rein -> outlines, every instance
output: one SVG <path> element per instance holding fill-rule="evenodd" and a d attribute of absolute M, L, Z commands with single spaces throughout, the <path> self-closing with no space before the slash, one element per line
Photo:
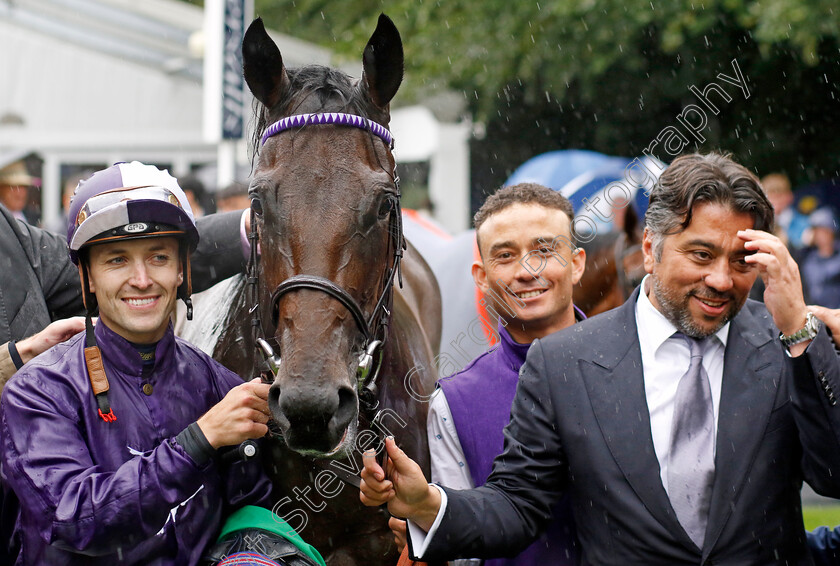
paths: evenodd
<path fill-rule="evenodd" d="M 395 277 L 402 288 L 401 261 L 406 244 L 403 234 L 400 199 L 399 179 L 395 167 L 392 175 L 397 193 L 388 196 L 391 202 L 389 217 L 390 242 L 393 249 L 393 261 L 383 278 L 384 288 L 370 316 L 366 317 L 358 303 L 344 288 L 329 279 L 316 275 L 299 274 L 285 280 L 272 292 L 270 300 L 272 322 L 276 328 L 278 320 L 278 301 L 286 294 L 294 290 L 307 289 L 320 291 L 334 298 L 350 312 L 364 338 L 364 345 L 358 353 L 357 380 L 360 408 L 371 421 L 375 420 L 377 405 L 376 382 L 382 362 L 390 321 L 393 298 L 393 285 Z M 390 153 L 394 146 L 393 136 L 385 127 L 364 117 L 340 113 L 320 113 L 295 115 L 283 118 L 267 127 L 261 138 L 261 146 L 271 137 L 293 128 L 301 128 L 308 125 L 338 125 L 352 127 L 369 131 L 385 142 Z M 251 247 L 247 271 L 247 283 L 250 289 L 252 306 L 250 310 L 255 341 L 266 359 L 272 374 L 276 377 L 282 362 L 265 339 L 265 331 L 259 316 L 258 239 L 255 214 L 252 201 L 251 228 L 249 236 Z"/>

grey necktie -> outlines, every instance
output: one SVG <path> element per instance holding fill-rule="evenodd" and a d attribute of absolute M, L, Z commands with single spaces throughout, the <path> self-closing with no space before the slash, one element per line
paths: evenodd
<path fill-rule="evenodd" d="M 701 548 L 704 541 L 714 477 L 714 419 L 711 392 L 708 376 L 702 365 L 703 351 L 703 342 L 677 332 L 675 336 L 685 338 L 690 350 L 690 365 L 688 371 L 680 378 L 675 399 L 670 445 L 670 455 L 667 472 L 669 497 L 678 519 L 692 540 Z"/>

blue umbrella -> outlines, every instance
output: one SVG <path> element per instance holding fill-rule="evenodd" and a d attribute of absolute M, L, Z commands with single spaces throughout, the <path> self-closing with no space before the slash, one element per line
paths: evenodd
<path fill-rule="evenodd" d="M 594 223 L 598 231 L 611 229 L 611 222 L 599 218 L 596 214 L 586 211 L 584 199 L 594 203 L 598 199 L 604 200 L 603 190 L 615 182 L 622 182 L 628 189 L 637 214 L 643 216 L 647 208 L 648 199 L 645 191 L 651 188 L 652 181 L 643 188 L 625 177 L 625 169 L 633 160 L 629 158 L 610 156 L 586 150 L 558 150 L 539 155 L 527 161 L 513 172 L 505 183 L 506 186 L 522 182 L 535 182 L 549 187 L 560 192 L 569 199 L 578 214 L 586 214 Z M 639 160 L 651 173 L 657 173 L 665 168 L 663 164 L 648 157 L 644 157 Z"/>
<path fill-rule="evenodd" d="M 586 150 L 559 150 L 545 153 L 532 158 L 527 161 L 515 170 L 505 183 L 506 186 L 524 182 L 535 182 L 549 187 L 555 190 L 560 190 L 568 183 L 580 175 L 601 166 L 613 158 L 603 154 Z"/>

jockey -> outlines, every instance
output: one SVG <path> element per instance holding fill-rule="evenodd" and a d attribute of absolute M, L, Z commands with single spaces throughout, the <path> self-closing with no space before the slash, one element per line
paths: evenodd
<path fill-rule="evenodd" d="M 270 484 L 256 461 L 225 463 L 216 450 L 266 434 L 268 385 L 242 380 L 193 346 L 174 336 L 170 319 L 178 297 L 190 305 L 189 256 L 199 242 L 191 207 L 174 177 L 154 167 L 134 162 L 114 165 L 79 183 L 70 208 L 68 235 L 71 259 L 78 265 L 87 311 L 87 330 L 48 351 L 24 366 L 6 387 L 0 406 L 0 459 L 3 478 L 20 499 L 21 514 L 18 527 L 21 549 L 16 564 L 84 565 L 117 564 L 196 565 L 219 534 L 225 515 L 246 504 L 269 505 Z M 94 328 L 91 320 L 98 306 L 99 319 Z"/>

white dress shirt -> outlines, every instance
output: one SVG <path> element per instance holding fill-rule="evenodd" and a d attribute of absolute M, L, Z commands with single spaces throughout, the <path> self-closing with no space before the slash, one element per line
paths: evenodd
<path fill-rule="evenodd" d="M 450 408 L 443 389 L 436 389 L 431 397 L 427 421 L 427 431 L 431 464 L 431 481 L 453 489 L 469 489 L 475 487 L 469 467 L 455 427 Z"/>
<path fill-rule="evenodd" d="M 653 306 L 644 290 L 650 287 L 649 275 L 642 281 L 642 289 L 636 304 L 636 323 L 641 352 L 646 400 L 649 412 L 653 444 L 660 468 L 660 475 L 663 486 L 668 492 L 667 473 L 670 452 L 670 440 L 675 398 L 679 381 L 690 365 L 689 347 L 684 338 L 672 336 L 679 330 Z M 729 322 L 704 342 L 703 366 L 709 378 L 715 423 L 715 439 L 717 429 L 723 370 L 724 353 L 729 331 Z"/>
<path fill-rule="evenodd" d="M 466 458 L 455 427 L 451 411 L 443 389 L 436 389 L 431 397 L 427 419 L 427 431 L 431 464 L 431 482 L 454 489 L 469 489 L 475 486 Z M 459 559 L 448 561 L 449 566 L 478 566 L 483 562 L 479 559 Z"/>

